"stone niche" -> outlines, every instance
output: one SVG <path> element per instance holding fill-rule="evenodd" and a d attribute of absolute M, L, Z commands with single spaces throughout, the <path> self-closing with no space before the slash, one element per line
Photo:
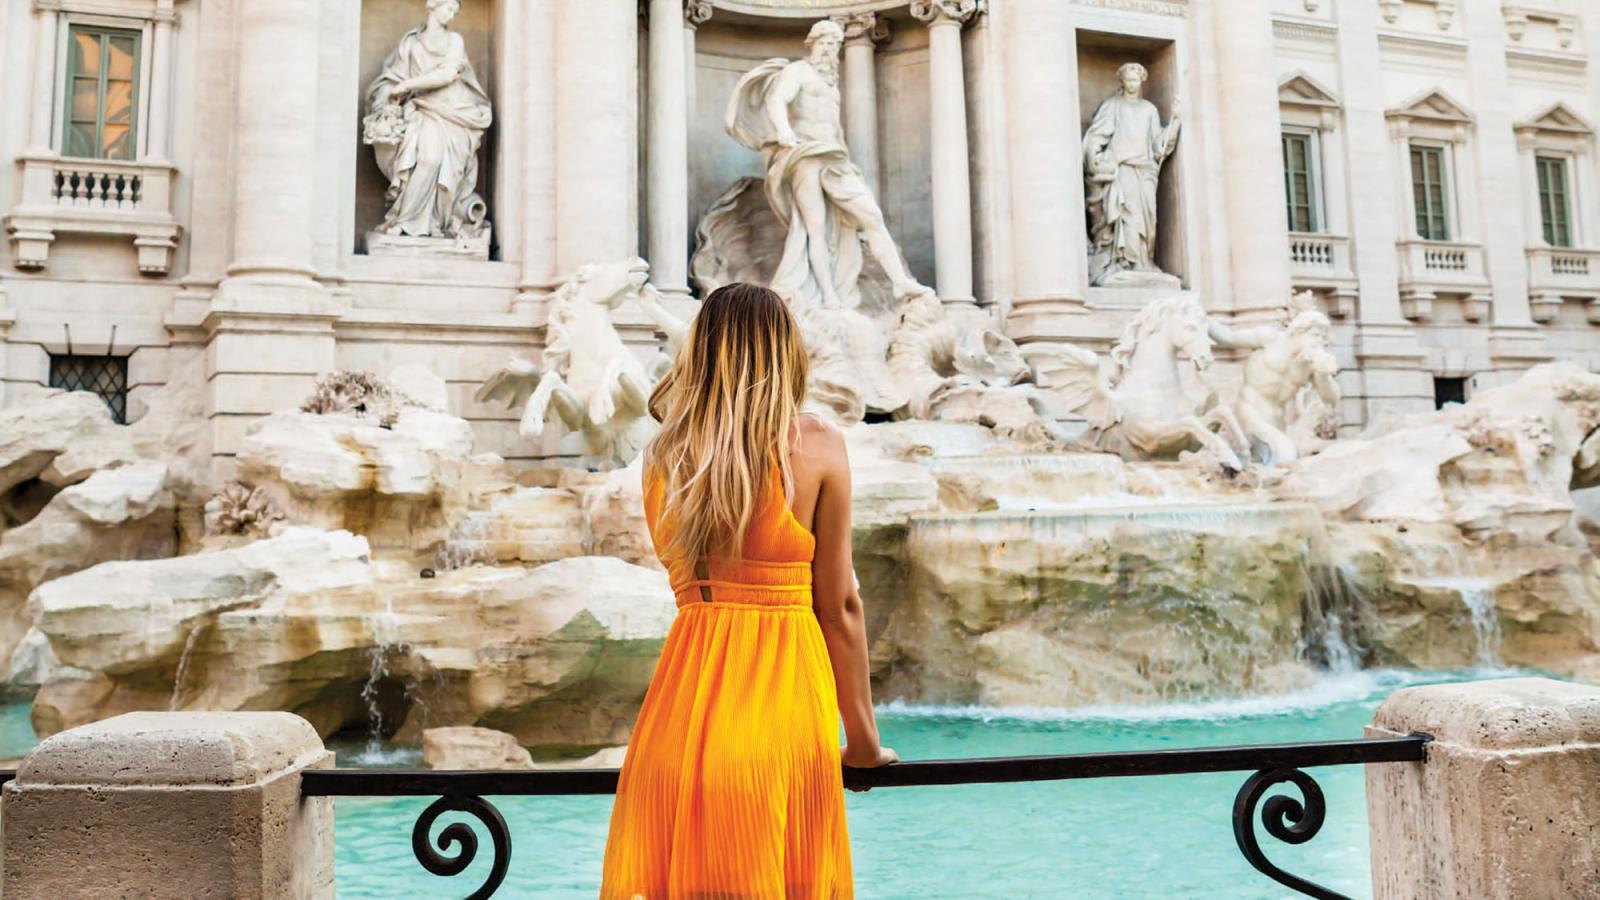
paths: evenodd
<path fill-rule="evenodd" d="M 1126 62 L 1141 62 L 1149 73 L 1143 96 L 1159 109 L 1163 123 L 1170 119 L 1173 101 L 1179 96 L 1181 83 L 1177 47 L 1172 40 L 1085 30 L 1078 30 L 1079 101 L 1079 132 L 1086 130 L 1100 104 L 1120 89 L 1116 70 Z M 1187 143 L 1200 137 L 1197 131 L 1190 131 L 1194 118 L 1194 104 L 1183 98 L 1181 114 L 1182 125 L 1176 148 L 1162 167 L 1158 184 L 1157 205 L 1158 219 L 1156 261 L 1162 270 L 1179 278 L 1185 288 L 1193 287 L 1183 240 L 1185 225 L 1182 172 Z M 1072 164 L 1082 167 L 1081 159 Z"/>
<path fill-rule="evenodd" d="M 913 275 L 926 284 L 933 284 L 935 272 L 932 220 L 927 28 L 900 9 L 876 12 L 889 23 L 890 39 L 878 44 L 875 64 L 878 117 L 880 202 L 890 231 L 901 248 Z M 803 58 L 805 35 L 816 20 L 826 17 L 831 7 L 809 16 L 761 16 L 718 9 L 714 17 L 696 29 L 694 75 L 695 102 L 691 114 L 689 136 L 691 234 L 708 208 L 737 178 L 765 176 L 760 154 L 740 146 L 726 132 L 723 121 L 727 104 L 741 76 L 763 61 L 774 57 Z"/>
<path fill-rule="evenodd" d="M 351 139 L 357 143 L 355 227 L 351 238 L 356 254 L 365 254 L 365 234 L 382 223 L 386 210 L 385 194 L 388 183 L 375 161 L 372 148 L 361 143 L 362 117 L 366 115 L 365 100 L 367 89 L 380 72 L 384 61 L 406 32 L 425 23 L 428 14 L 426 0 L 363 0 L 360 30 L 360 72 L 356 112 Z M 498 211 L 492 206 L 495 156 L 500 105 L 497 74 L 494 64 L 497 36 L 494 23 L 501 20 L 500 4 L 519 0 L 460 0 L 460 11 L 448 27 L 462 35 L 472 67 L 496 111 L 496 120 L 485 133 L 479 155 L 478 193 L 492 203 L 487 216 L 492 224 Z M 491 248 L 491 259 L 499 259 L 498 246 Z"/>

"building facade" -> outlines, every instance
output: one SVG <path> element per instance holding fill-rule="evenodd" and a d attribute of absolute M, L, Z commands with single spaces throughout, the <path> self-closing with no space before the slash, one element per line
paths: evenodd
<path fill-rule="evenodd" d="M 728 137 L 724 110 L 740 76 L 768 57 L 799 57 L 811 23 L 830 16 L 845 28 L 840 92 L 848 141 L 913 272 L 955 312 L 993 321 L 1029 352 L 1063 341 L 1102 350 L 1161 288 L 1089 284 L 1083 133 L 1127 61 L 1145 66 L 1144 97 L 1184 124 L 1156 188 L 1156 263 L 1222 321 L 1271 321 L 1293 290 L 1312 290 L 1335 324 L 1346 429 L 1468 395 L 1550 358 L 1600 366 L 1600 41 L 1600 7 L 1582 0 L 463 0 L 451 24 L 494 111 L 478 152 L 477 186 L 493 229 L 486 256 L 369 251 L 369 234 L 385 218 L 387 180 L 363 138 L 364 97 L 396 43 L 430 13 L 425 0 L 0 0 L 0 210 L 9 244 L 0 271 L 0 405 L 19 402 L 52 385 L 98 389 L 124 419 L 140 416 L 150 392 L 177 377 L 205 380 L 214 452 L 224 464 L 258 416 L 299 405 L 319 372 L 426 364 L 449 382 L 453 410 L 472 421 L 481 447 L 522 461 L 570 453 L 557 434 L 532 444 L 516 435 L 516 412 L 474 403 L 474 389 L 513 354 L 539 355 L 547 296 L 582 265 L 643 255 L 666 298 L 692 309 L 696 226 L 734 180 L 762 175 L 761 157 Z M 623 309 L 623 332 L 645 352 L 657 339 L 646 317 Z"/>

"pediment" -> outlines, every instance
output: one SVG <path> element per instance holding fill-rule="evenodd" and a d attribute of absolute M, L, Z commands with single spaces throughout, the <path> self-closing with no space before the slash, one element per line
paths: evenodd
<path fill-rule="evenodd" d="M 1593 129 L 1589 122 L 1563 102 L 1556 102 L 1532 116 L 1516 124 L 1515 129 L 1520 132 L 1527 131 L 1587 136 L 1593 133 Z"/>
<path fill-rule="evenodd" d="M 1388 118 L 1412 119 L 1463 124 L 1471 124 L 1474 120 L 1472 114 L 1461 104 L 1440 89 L 1431 89 L 1386 112 Z"/>
<path fill-rule="evenodd" d="M 1278 89 L 1280 105 L 1308 106 L 1326 108 L 1339 108 L 1339 101 L 1330 90 L 1305 73 L 1296 71 L 1280 81 Z"/>

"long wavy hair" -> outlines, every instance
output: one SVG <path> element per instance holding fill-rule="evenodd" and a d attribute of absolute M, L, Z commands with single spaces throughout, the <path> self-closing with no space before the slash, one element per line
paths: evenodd
<path fill-rule="evenodd" d="M 746 530 L 757 513 L 776 465 L 786 497 L 793 495 L 790 431 L 806 391 L 809 364 L 798 326 L 785 302 L 772 289 L 745 283 L 732 283 L 716 289 L 705 299 L 671 367 L 650 396 L 648 410 L 663 426 L 645 449 L 645 465 L 657 470 L 665 485 L 664 517 L 672 523 L 671 537 L 662 554 L 669 560 L 696 560 L 703 556 L 740 557 Z"/>

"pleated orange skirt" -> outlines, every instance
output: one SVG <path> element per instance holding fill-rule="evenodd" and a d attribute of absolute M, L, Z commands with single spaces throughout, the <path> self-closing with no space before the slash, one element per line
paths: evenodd
<path fill-rule="evenodd" d="M 837 701 L 831 663 L 812 605 L 809 545 L 772 562 L 747 559 L 709 566 L 710 580 L 695 580 L 692 572 L 672 572 L 679 607 L 631 736 L 620 777 L 604 859 L 601 896 L 606 900 L 731 900 L 735 898 L 851 898 L 853 893 L 840 758 Z M 765 520 L 764 534 L 751 546 L 802 543 L 810 536 L 791 517 Z M 656 507 L 659 494 L 647 488 L 647 507 Z"/>

